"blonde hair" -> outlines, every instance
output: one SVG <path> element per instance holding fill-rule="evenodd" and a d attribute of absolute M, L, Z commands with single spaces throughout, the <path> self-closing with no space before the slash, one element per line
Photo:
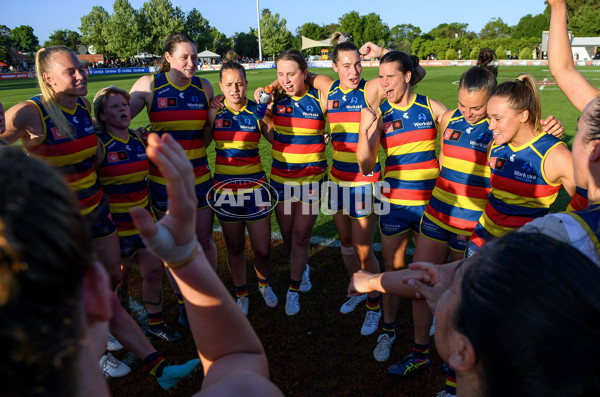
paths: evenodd
<path fill-rule="evenodd" d="M 93 102 L 94 116 L 97 124 L 96 131 L 101 132 L 105 132 L 106 128 L 104 121 L 98 115 L 103 112 L 104 104 L 108 97 L 112 95 L 121 95 L 127 100 L 128 104 L 130 100 L 130 95 L 127 91 L 115 86 L 107 86 L 98 91 L 94 97 Z"/>
<path fill-rule="evenodd" d="M 528 122 L 534 127 L 535 131 L 543 131 L 540 123 L 541 117 L 541 107 L 539 93 L 537 87 L 537 83 L 533 76 L 524 73 L 519 75 L 515 81 L 510 81 L 504 82 L 497 86 L 492 96 L 506 97 L 512 109 L 519 111 L 527 110 L 529 114 Z"/>
<path fill-rule="evenodd" d="M 60 54 L 68 54 L 76 57 L 75 52 L 64 46 L 53 46 L 41 49 L 36 53 L 35 60 L 35 66 L 37 74 L 37 78 L 41 93 L 42 103 L 50 118 L 55 126 L 59 130 L 70 139 L 74 138 L 75 134 L 59 106 L 56 94 L 44 79 L 43 74 L 48 73 L 54 60 L 55 55 Z"/>

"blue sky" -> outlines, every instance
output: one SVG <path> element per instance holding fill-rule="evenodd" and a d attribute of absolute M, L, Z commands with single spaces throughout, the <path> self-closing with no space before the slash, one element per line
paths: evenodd
<path fill-rule="evenodd" d="M 286 19 L 288 30 L 295 34 L 297 28 L 306 22 L 314 22 L 321 25 L 336 22 L 344 14 L 351 11 L 358 11 L 362 16 L 372 12 L 379 14 L 384 22 L 391 28 L 398 24 L 410 23 L 421 28 L 425 33 L 441 23 L 460 22 L 469 24 L 468 30 L 478 32 L 492 17 L 500 17 L 508 25 L 516 25 L 520 18 L 528 14 L 536 15 L 544 11 L 544 0 L 508 0 L 489 2 L 478 0 L 449 1 L 445 0 L 413 0 L 409 1 L 395 0 L 305 0 L 292 2 L 284 0 L 260 0 L 260 9 L 266 8 Z M 21 25 L 31 25 L 41 45 L 54 30 L 67 29 L 78 31 L 80 17 L 90 12 L 94 5 L 102 5 L 111 14 L 113 0 L 104 1 L 60 0 L 31 0 L 24 2 L 16 0 L 3 1 L 0 11 L 0 23 L 12 28 Z M 196 7 L 212 25 L 228 36 L 238 32 L 247 32 L 251 26 L 256 27 L 256 0 L 171 0 L 174 6 L 179 6 L 185 13 Z M 144 0 L 128 0 L 136 10 L 142 7 Z"/>

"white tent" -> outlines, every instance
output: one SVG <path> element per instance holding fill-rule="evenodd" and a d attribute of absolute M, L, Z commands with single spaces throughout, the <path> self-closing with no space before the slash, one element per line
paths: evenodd
<path fill-rule="evenodd" d="M 206 59 L 221 58 L 221 56 L 215 53 L 208 50 L 205 50 L 198 54 L 198 58 L 203 60 Z"/>
<path fill-rule="evenodd" d="M 302 40 L 302 47 L 301 49 L 303 50 L 307 48 L 318 47 L 327 47 L 332 45 L 331 43 L 331 39 L 327 39 L 322 41 L 318 41 L 307 38 L 303 36 L 301 36 Z"/>

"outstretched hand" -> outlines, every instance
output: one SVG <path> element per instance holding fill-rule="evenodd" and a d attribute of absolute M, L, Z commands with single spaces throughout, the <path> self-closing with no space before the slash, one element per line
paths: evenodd
<path fill-rule="evenodd" d="M 170 230 L 177 246 L 182 246 L 196 239 L 195 226 L 197 200 L 194 188 L 194 175 L 192 165 L 181 147 L 170 134 L 163 134 L 161 138 L 156 133 L 151 133 L 148 138 L 148 145 L 146 151 L 149 159 L 156 165 L 167 182 L 167 191 L 169 199 L 167 212 L 159 223 Z M 144 239 L 151 239 L 158 231 L 157 225 L 148 211 L 137 206 L 130 211 L 135 225 Z"/>
<path fill-rule="evenodd" d="M 417 291 L 417 298 L 425 298 L 431 310 L 435 313 L 438 300 L 446 290 L 450 287 L 451 281 L 447 274 L 440 270 L 440 266 L 429 263 L 421 262 L 417 262 L 409 265 L 409 268 L 413 270 L 422 270 L 423 272 L 416 275 L 413 275 L 403 278 L 403 281 Z"/>

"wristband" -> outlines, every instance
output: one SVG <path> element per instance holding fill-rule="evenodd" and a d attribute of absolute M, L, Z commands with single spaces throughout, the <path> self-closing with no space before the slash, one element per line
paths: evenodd
<path fill-rule="evenodd" d="M 382 46 L 379 54 L 377 57 L 378 58 L 380 58 L 382 55 L 384 50 L 384 46 L 383 48 Z"/>
<path fill-rule="evenodd" d="M 148 239 L 141 237 L 149 251 L 162 260 L 170 267 L 173 268 L 181 267 L 190 262 L 196 254 L 200 248 L 196 238 L 185 244 L 176 247 L 174 238 L 170 230 L 165 226 L 161 224 L 158 224 L 158 232 L 152 237 Z"/>

